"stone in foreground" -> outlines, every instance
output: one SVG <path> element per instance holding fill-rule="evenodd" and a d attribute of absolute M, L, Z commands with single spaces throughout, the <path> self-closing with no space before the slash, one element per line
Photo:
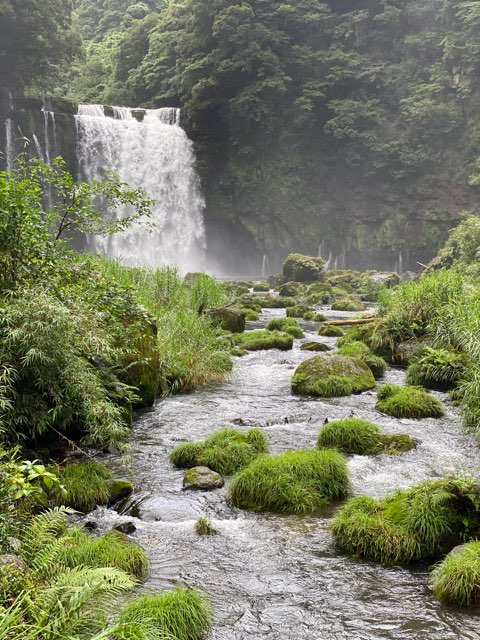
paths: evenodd
<path fill-rule="evenodd" d="M 183 486 L 183 490 L 193 490 L 208 491 L 220 488 L 224 486 L 224 478 L 219 474 L 204 466 L 199 466 L 187 470 L 184 477 Z"/>

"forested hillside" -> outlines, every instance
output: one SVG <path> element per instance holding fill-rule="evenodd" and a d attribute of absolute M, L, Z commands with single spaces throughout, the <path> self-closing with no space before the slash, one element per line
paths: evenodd
<path fill-rule="evenodd" d="M 416 268 L 416 261 L 429 261 L 463 211 L 477 211 L 480 177 L 479 49 L 480 2 L 452 0 L 252 0 L 241 2 L 229 0 L 145 0 L 74 0 L 74 29 L 83 38 L 83 58 L 75 57 L 65 44 L 73 47 L 76 39 L 57 37 L 68 29 L 68 1 L 54 0 L 44 4 L 63 6 L 62 11 L 48 11 L 59 20 L 60 31 L 45 22 L 45 35 L 60 54 L 55 61 L 68 60 L 69 95 L 76 100 L 135 106 L 183 106 L 185 127 L 194 140 L 206 198 L 210 251 L 232 255 L 229 246 L 248 262 L 267 254 L 273 267 L 291 248 L 315 254 L 321 242 L 323 253 L 338 257 L 338 265 Z M 41 80 L 42 56 L 36 57 L 24 84 Z M 2 1 L 0 11 L 6 12 L 13 0 Z"/>

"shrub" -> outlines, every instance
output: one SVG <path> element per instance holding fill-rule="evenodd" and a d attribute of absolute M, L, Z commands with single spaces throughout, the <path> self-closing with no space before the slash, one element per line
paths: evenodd
<path fill-rule="evenodd" d="M 56 469 L 57 476 L 67 493 L 63 493 L 57 486 L 50 492 L 50 496 L 56 506 L 64 505 L 85 512 L 94 509 L 96 505 L 104 505 L 109 503 L 110 493 L 106 480 L 112 478 L 113 474 L 110 469 L 94 461 L 71 462 Z"/>
<path fill-rule="evenodd" d="M 351 555 L 363 557 L 384 563 L 407 563 L 414 560 L 427 559 L 443 553 L 446 549 L 451 548 L 475 531 L 480 522 L 480 486 L 478 481 L 466 479 L 428 480 L 406 491 L 398 491 L 381 500 L 363 496 L 350 499 L 332 521 L 331 528 L 338 546 Z"/>
<path fill-rule="evenodd" d="M 286 314 L 288 318 L 303 318 L 304 314 L 310 311 L 309 307 L 305 305 L 297 305 L 286 308 Z"/>
<path fill-rule="evenodd" d="M 211 521 L 206 516 L 202 516 L 195 522 L 195 530 L 197 534 L 202 536 L 214 534 L 216 531 Z"/>
<path fill-rule="evenodd" d="M 326 325 L 320 327 L 318 331 L 318 335 L 326 337 L 340 337 L 344 335 L 343 330 L 339 326 L 333 325 Z"/>
<path fill-rule="evenodd" d="M 305 312 L 303 315 L 303 319 L 307 321 L 313 321 L 315 317 L 315 315 L 314 311 L 310 311 L 312 310 Z"/>
<path fill-rule="evenodd" d="M 248 308 L 243 308 L 242 310 L 245 315 L 245 320 L 248 321 L 258 321 L 259 319 L 259 314 L 258 312 Z"/>
<path fill-rule="evenodd" d="M 338 452 L 326 449 L 321 451 L 291 451 L 275 456 L 261 456 L 233 478 L 229 488 L 229 498 L 234 506 L 251 511 L 266 511 L 290 513 L 303 513 L 312 512 L 329 503 L 346 495 L 349 489 L 349 479 L 346 459 Z"/>
<path fill-rule="evenodd" d="M 418 387 L 414 387 L 410 386 L 402 387 L 396 385 L 388 384 L 382 386 L 377 393 L 377 401 L 376 406 L 377 410 L 395 417 L 415 418 L 436 417 L 440 417 L 444 415 L 444 409 L 441 401 L 424 390 Z"/>
<path fill-rule="evenodd" d="M 436 598 L 440 600 L 464 607 L 476 608 L 480 607 L 480 541 L 472 541 L 450 552 L 442 562 L 436 566 L 430 577 L 430 584 Z"/>
<path fill-rule="evenodd" d="M 346 356 L 336 355 L 318 355 L 300 364 L 293 377 L 291 383 L 292 392 L 299 395 L 309 395 L 323 397 L 335 397 L 357 393 L 375 387 L 375 381 L 370 369 L 360 360 Z"/>
<path fill-rule="evenodd" d="M 205 466 L 222 475 L 229 476 L 246 466 L 261 454 L 268 452 L 268 441 L 264 433 L 258 429 L 251 429 L 246 434 L 233 429 L 227 428 L 212 435 L 204 441 L 187 443 L 177 446 L 170 455 L 170 462 L 175 466 L 182 468 L 189 468 L 197 466 Z"/>
<path fill-rule="evenodd" d="M 325 314 L 321 313 L 316 313 L 313 319 L 317 322 L 323 322 L 327 320 L 327 316 Z"/>
<path fill-rule="evenodd" d="M 177 587 L 176 589 L 156 595 L 147 595 L 137 598 L 125 606 L 120 616 L 119 625 L 136 624 L 140 621 L 153 622 L 164 633 L 176 640 L 204 640 L 213 621 L 213 612 L 207 597 L 195 588 Z"/>
<path fill-rule="evenodd" d="M 288 317 L 284 318 L 277 318 L 273 319 L 267 324 L 266 329 L 270 331 L 282 331 L 291 335 L 295 338 L 303 338 L 303 331 L 298 323 L 298 321 L 293 318 Z"/>
<path fill-rule="evenodd" d="M 272 349 L 287 350 L 291 350 L 293 347 L 293 337 L 286 333 L 276 331 L 262 330 L 258 330 L 256 331 L 249 331 L 234 337 L 235 344 L 241 348 L 250 351 L 255 351 Z"/>
<path fill-rule="evenodd" d="M 339 311 L 356 312 L 365 310 L 365 306 L 361 302 L 354 298 L 345 298 L 340 300 L 339 300 L 332 304 L 331 309 L 335 311 Z"/>
<path fill-rule="evenodd" d="M 465 356 L 459 353 L 439 348 L 424 347 L 417 358 L 411 363 L 407 371 L 407 382 L 412 385 L 419 385 L 430 389 L 447 390 L 452 388 L 465 376 L 467 369 L 465 362 Z"/>

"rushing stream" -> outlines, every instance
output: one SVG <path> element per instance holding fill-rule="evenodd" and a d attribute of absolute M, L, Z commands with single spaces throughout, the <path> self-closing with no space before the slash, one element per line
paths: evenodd
<path fill-rule="evenodd" d="M 300 351 L 301 340 L 296 340 L 293 352 L 270 351 L 251 353 L 237 360 L 231 381 L 203 389 L 192 394 L 159 401 L 152 410 L 140 416 L 135 426 L 132 471 L 136 491 L 120 515 L 106 509 L 99 509 L 93 514 L 102 530 L 133 516 L 137 529 L 133 538 L 148 550 L 151 560 L 151 572 L 145 588 L 157 590 L 173 586 L 180 581 L 200 588 L 210 595 L 216 617 L 210 640 L 298 640 L 311 639 L 334 640 L 356 639 L 373 640 L 472 640 L 480 638 L 479 616 L 437 603 L 426 589 L 428 566 L 386 568 L 373 563 L 351 559 L 336 550 L 327 524 L 336 506 L 313 516 L 288 516 L 245 513 L 226 504 L 225 490 L 203 493 L 181 491 L 183 472 L 170 466 L 168 456 L 173 447 L 184 441 L 200 439 L 225 426 L 261 426 L 270 438 L 272 453 L 315 446 L 316 437 L 325 420 L 355 415 L 381 424 L 388 433 L 408 432 L 419 442 L 415 449 L 401 456 L 350 457 L 353 492 L 381 496 L 398 487 L 405 488 L 422 480 L 456 472 L 477 472 L 478 447 L 473 439 L 462 432 L 458 412 L 443 394 L 439 394 L 448 406 L 444 419 L 399 420 L 376 413 L 374 392 L 330 400 L 302 399 L 290 393 L 290 379 L 298 363 L 316 354 Z M 194 532 L 194 523 L 202 513 L 210 517 L 219 533 L 202 538 Z M 321 340 L 334 345 L 335 339 L 318 337 L 314 324 L 303 323 L 306 330 L 304 341 Z M 284 315 L 284 310 L 267 310 L 251 328 L 261 327 L 272 317 Z M 392 367 L 382 381 L 403 383 L 404 371 Z"/>

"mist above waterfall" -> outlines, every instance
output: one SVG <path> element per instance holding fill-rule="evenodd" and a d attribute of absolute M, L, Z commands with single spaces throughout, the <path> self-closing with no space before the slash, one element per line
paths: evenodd
<path fill-rule="evenodd" d="M 89 181 L 104 178 L 106 170 L 111 170 L 132 187 L 144 189 L 147 197 L 153 200 L 151 228 L 137 222 L 125 232 L 108 237 L 88 237 L 88 248 L 93 252 L 120 258 L 123 263 L 133 265 L 177 265 L 183 270 L 197 270 L 203 267 L 205 249 L 204 202 L 195 168 L 193 145 L 179 124 L 179 109 L 142 110 L 138 112 L 129 108 L 113 107 L 113 117 L 107 117 L 102 105 L 80 105 L 76 121 L 77 149 L 80 178 Z M 119 217 L 129 214 L 128 209 L 121 209 L 115 213 Z"/>

